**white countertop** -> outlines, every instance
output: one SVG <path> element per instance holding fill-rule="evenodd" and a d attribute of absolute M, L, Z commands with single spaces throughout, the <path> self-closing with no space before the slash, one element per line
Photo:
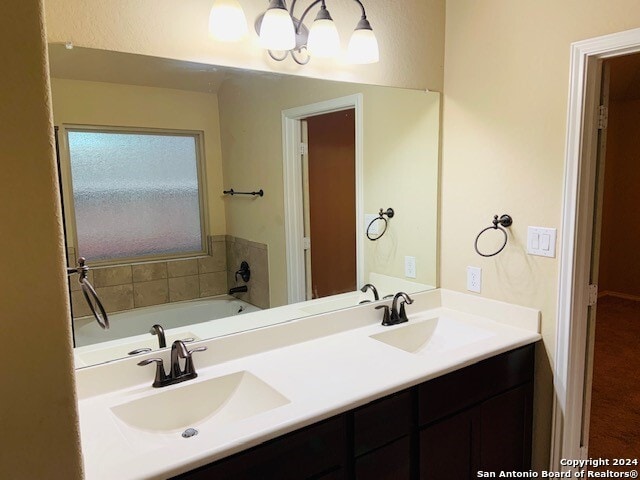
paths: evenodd
<path fill-rule="evenodd" d="M 539 311 L 445 290 L 437 290 L 414 295 L 414 305 L 407 307 L 409 323 L 388 327 L 380 326 L 381 314 L 370 304 L 198 343 L 209 347 L 206 352 L 194 354 L 194 361 L 199 375 L 197 379 L 158 389 L 151 388 L 154 367 L 139 367 L 135 364 L 142 359 L 160 355 L 168 366 L 168 352 L 151 354 L 78 370 L 77 378 L 82 443 L 86 479 L 162 479 L 185 472 L 392 393 L 498 354 L 539 340 Z M 283 401 L 277 407 L 239 420 L 221 423 L 205 419 L 201 424 L 191 425 L 199 430 L 199 435 L 185 439 L 180 436 L 181 431 L 162 433 L 133 428 L 115 415 L 111 408 L 131 401 L 161 394 L 238 372 L 248 372 L 279 393 Z M 370 336 L 437 319 L 443 328 L 441 342 L 434 352 L 410 353 L 377 340 Z M 456 334 L 455 326 L 482 333 L 468 342 Z M 176 410 L 190 405 L 174 405 Z"/>

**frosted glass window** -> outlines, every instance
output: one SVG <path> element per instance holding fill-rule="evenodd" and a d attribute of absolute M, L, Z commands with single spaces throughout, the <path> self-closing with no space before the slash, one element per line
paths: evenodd
<path fill-rule="evenodd" d="M 201 205 L 198 176 L 199 137 L 195 135 L 178 135 L 174 134 L 69 130 L 67 134 L 70 157 L 76 232 L 78 244 L 78 254 L 93 262 L 154 256 L 166 256 L 199 253 L 204 250 Z"/>

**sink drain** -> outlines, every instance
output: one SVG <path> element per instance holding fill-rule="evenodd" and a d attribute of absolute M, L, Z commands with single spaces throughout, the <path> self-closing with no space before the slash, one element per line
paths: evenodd
<path fill-rule="evenodd" d="M 198 434 L 199 433 L 197 429 L 193 428 L 188 428 L 182 433 L 182 437 L 185 438 L 189 438 L 194 436 Z"/>

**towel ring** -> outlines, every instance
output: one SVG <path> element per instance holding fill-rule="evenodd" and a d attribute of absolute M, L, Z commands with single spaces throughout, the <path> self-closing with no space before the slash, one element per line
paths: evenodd
<path fill-rule="evenodd" d="M 366 235 L 369 240 L 375 241 L 382 237 L 386 231 L 388 224 L 388 218 L 392 218 L 395 214 L 394 210 L 391 208 L 389 208 L 385 211 L 381 208 L 379 212 L 378 217 L 374 218 L 368 225 L 366 231 Z M 374 223 L 381 220 L 384 221 L 384 227 L 381 233 L 374 237 L 371 236 L 370 231 L 371 228 Z"/>
<path fill-rule="evenodd" d="M 78 257 L 78 266 L 75 268 L 67 268 L 67 275 L 75 274 L 79 274 L 79 281 L 85 299 L 96 321 L 102 329 L 109 329 L 109 318 L 95 290 L 87 278 L 87 274 L 89 270 L 84 257 Z"/>
<path fill-rule="evenodd" d="M 496 255 L 500 253 L 505 247 L 507 243 L 508 239 L 508 235 L 504 227 L 510 227 L 513 222 L 512 217 L 504 213 L 499 219 L 497 214 L 492 221 L 492 225 L 480 231 L 475 240 L 474 245 L 475 250 L 480 256 L 485 257 L 491 257 Z M 478 241 L 482 234 L 489 230 L 500 230 L 504 235 L 504 241 L 501 247 L 497 251 L 493 253 L 487 254 L 482 253 L 478 248 Z"/>

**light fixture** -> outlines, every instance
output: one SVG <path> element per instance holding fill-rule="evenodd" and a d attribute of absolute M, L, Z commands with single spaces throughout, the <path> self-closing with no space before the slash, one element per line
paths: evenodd
<path fill-rule="evenodd" d="M 209 21 L 209 34 L 220 41 L 229 42 L 237 41 L 243 38 L 248 31 L 246 18 L 240 5 L 237 0 L 215 0 L 210 12 Z"/>
<path fill-rule="evenodd" d="M 295 27 L 292 18 L 287 10 L 283 0 L 271 0 L 269 7 L 262 17 L 261 24 L 258 31 L 260 39 L 260 45 L 264 48 L 271 50 L 291 50 L 296 46 L 295 31 Z"/>
<path fill-rule="evenodd" d="M 364 64 L 375 63 L 379 61 L 379 50 L 377 40 L 367 19 L 363 16 L 356 27 L 351 37 L 348 47 L 348 58 L 350 62 L 358 64 Z"/>
<path fill-rule="evenodd" d="M 307 64 L 311 57 L 326 58 L 334 58 L 340 55 L 340 41 L 337 29 L 327 8 L 324 0 L 313 0 L 303 12 L 299 19 L 294 16 L 294 10 L 297 0 L 293 0 L 288 10 L 284 0 L 271 0 L 268 9 L 256 19 L 255 27 L 260 39 L 260 45 L 267 50 L 269 54 L 274 60 L 282 61 L 290 54 L 294 61 L 301 65 Z M 347 57 L 350 62 L 359 64 L 372 63 L 379 61 L 378 43 L 366 15 L 365 7 L 360 0 L 354 0 L 360 7 L 362 14 L 350 40 Z M 310 30 L 305 26 L 304 21 L 310 10 L 320 4 L 320 8 Z"/>
<path fill-rule="evenodd" d="M 340 38 L 336 27 L 330 14 L 326 8 L 324 0 L 321 7 L 311 27 L 308 37 L 307 46 L 308 52 L 311 57 L 328 58 L 334 58 L 339 55 L 340 47 Z"/>

